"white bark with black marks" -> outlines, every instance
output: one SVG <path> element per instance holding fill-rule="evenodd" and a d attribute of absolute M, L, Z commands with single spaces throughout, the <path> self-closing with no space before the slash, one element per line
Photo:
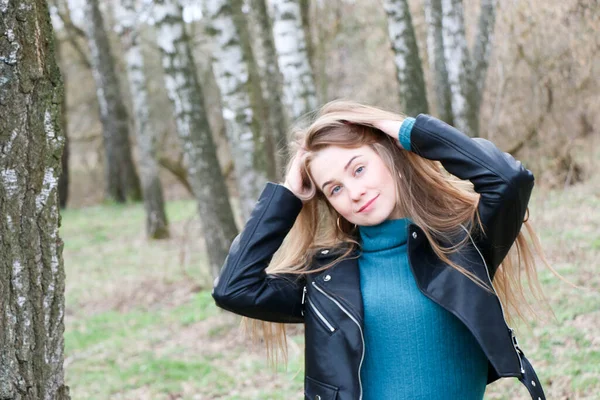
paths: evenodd
<path fill-rule="evenodd" d="M 283 102 L 283 78 L 278 66 L 277 53 L 274 42 L 273 36 L 272 21 L 267 8 L 266 0 L 251 0 L 251 11 L 254 15 L 257 22 L 260 37 L 258 45 L 260 48 L 264 57 L 264 64 L 262 72 L 262 78 L 266 84 L 266 100 L 268 104 L 270 123 L 273 138 L 275 143 L 277 179 L 283 180 L 287 161 L 287 132 L 289 124 L 289 118 Z"/>
<path fill-rule="evenodd" d="M 467 44 L 464 22 L 464 14 L 462 0 L 441 0 L 444 55 L 452 100 L 453 122 L 457 127 L 470 136 L 479 136 L 479 112 L 484 89 L 495 21 L 496 5 L 496 0 L 482 0 L 478 26 L 472 59 Z"/>
<path fill-rule="evenodd" d="M 118 29 L 124 51 L 129 84 L 133 105 L 137 143 L 139 151 L 139 162 L 143 196 L 146 215 L 146 236 L 153 239 L 161 239 L 169 237 L 168 223 L 165 208 L 163 191 L 159 176 L 159 167 L 157 159 L 157 144 L 158 134 L 154 126 L 150 123 L 148 95 L 144 63 L 138 28 L 141 9 L 137 9 L 134 0 L 121 0 L 118 19 L 120 23 Z"/>
<path fill-rule="evenodd" d="M 434 84 L 435 100 L 435 106 L 438 118 L 439 118 L 451 125 L 454 125 L 452 112 L 451 93 L 448 78 L 444 54 L 444 44 L 442 28 L 442 17 L 441 0 L 425 0 L 424 5 L 425 17 L 427 28 L 427 43 L 429 67 L 431 72 Z"/>
<path fill-rule="evenodd" d="M 407 0 L 384 0 L 384 8 L 386 12 L 388 24 L 388 32 L 392 48 L 394 52 L 394 58 L 399 86 L 399 95 L 402 108 L 407 115 L 412 116 L 428 112 L 428 108 L 424 76 L 411 17 L 410 11 Z"/>
<path fill-rule="evenodd" d="M 59 222 L 58 184 L 64 139 L 61 129 L 61 114 L 63 86 L 59 70 L 55 60 L 53 35 L 46 1 L 0 2 L 0 49 L 0 158 L 0 399 L 21 400 L 69 400 L 69 388 L 65 385 L 63 368 L 64 346 L 65 275 L 62 256 L 63 244 L 58 234 Z"/>
<path fill-rule="evenodd" d="M 249 61 L 245 56 L 234 14 L 235 1 L 223 0 L 208 0 L 205 4 L 207 15 L 207 30 L 213 39 L 212 53 L 213 57 L 213 68 L 221 93 L 223 109 L 223 115 L 226 125 L 226 130 L 234 160 L 234 168 L 240 201 L 242 221 L 247 220 L 256 202 L 268 179 L 268 156 L 265 150 L 265 137 L 261 135 L 260 128 L 257 121 L 253 121 L 255 117 L 251 102 Z M 260 121 L 265 124 L 269 121 Z"/>
<path fill-rule="evenodd" d="M 204 104 L 201 86 L 196 76 L 196 69 L 192 54 L 190 40 L 186 33 L 180 5 L 175 0 L 154 0 L 154 17 L 157 29 L 157 40 L 161 52 L 167 90 L 173 105 L 178 133 L 188 168 L 188 178 L 196 198 L 212 275 L 216 278 L 228 253 L 229 247 L 237 232 L 227 188 L 216 155 L 216 150 Z"/>
<path fill-rule="evenodd" d="M 472 66 L 474 86 L 474 106 L 479 114 L 481 103 L 484 91 L 492 44 L 493 44 L 493 36 L 495 24 L 497 4 L 497 0 L 481 0 L 481 6 L 477 33 L 475 38 L 474 49 L 472 56 Z"/>
<path fill-rule="evenodd" d="M 472 118 L 472 104 L 469 100 L 471 85 L 471 66 L 465 32 L 463 7 L 462 0 L 441 0 L 442 8 L 442 25 L 444 44 L 444 53 L 452 101 L 453 119 L 454 123 L 457 128 L 470 136 L 474 136 L 477 133 L 473 131 L 474 125 Z"/>
<path fill-rule="evenodd" d="M 278 56 L 278 63 L 284 79 L 284 90 L 285 102 L 291 111 L 291 115 L 295 119 L 307 113 L 315 110 L 318 104 L 313 73 L 309 61 L 306 43 L 298 0 L 273 0 L 274 15 L 273 34 Z"/>
<path fill-rule="evenodd" d="M 128 200 L 141 200 L 141 189 L 139 180 L 133 161 L 129 139 L 128 114 L 123 101 L 117 76 L 115 63 L 104 24 L 102 15 L 99 9 L 98 0 L 85 0 L 86 30 L 91 56 L 92 70 L 96 85 L 97 97 L 100 109 L 100 119 L 102 123 L 105 154 L 104 166 L 105 186 L 106 197 L 117 202 L 124 202 Z"/>

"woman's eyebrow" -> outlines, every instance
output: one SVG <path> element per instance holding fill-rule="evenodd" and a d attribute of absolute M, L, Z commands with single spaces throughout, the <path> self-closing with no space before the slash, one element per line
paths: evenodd
<path fill-rule="evenodd" d="M 352 157 L 351 157 L 349 161 L 347 163 L 344 168 L 344 171 L 346 171 L 353 161 L 357 158 L 361 157 L 363 155 L 356 155 Z M 324 190 L 325 186 L 332 183 L 333 181 L 334 180 L 329 180 L 324 183 L 323 184 L 321 188 Z"/>

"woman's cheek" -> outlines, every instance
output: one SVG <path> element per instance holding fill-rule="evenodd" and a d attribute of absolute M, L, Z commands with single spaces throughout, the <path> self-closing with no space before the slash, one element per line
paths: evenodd
<path fill-rule="evenodd" d="M 351 206 L 353 206 L 348 202 L 343 202 L 345 203 L 341 206 L 341 210 L 340 214 L 347 220 L 354 218 L 354 217 Z"/>
<path fill-rule="evenodd" d="M 342 196 L 338 196 L 330 199 L 330 203 L 339 214 L 346 219 L 348 218 L 349 214 L 348 210 L 341 198 L 340 197 Z"/>

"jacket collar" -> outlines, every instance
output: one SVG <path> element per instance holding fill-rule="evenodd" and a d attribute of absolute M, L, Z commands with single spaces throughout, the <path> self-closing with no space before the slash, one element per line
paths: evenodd
<path fill-rule="evenodd" d="M 329 294 L 334 296 L 350 309 L 362 326 L 364 319 L 364 313 L 362 297 L 360 289 L 360 275 L 358 261 L 360 254 L 360 249 L 355 250 L 348 256 L 335 261 L 343 254 L 343 249 L 335 248 L 323 248 L 316 252 L 314 257 L 316 262 L 315 268 L 323 266 L 331 262 L 336 262 L 333 266 L 321 272 L 311 275 L 311 281 Z M 409 253 L 419 246 L 425 238 L 423 231 L 415 223 L 409 223 L 408 236 Z"/>

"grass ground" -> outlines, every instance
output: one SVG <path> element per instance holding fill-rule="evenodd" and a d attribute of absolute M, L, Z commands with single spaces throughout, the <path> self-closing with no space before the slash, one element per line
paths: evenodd
<path fill-rule="evenodd" d="M 210 294 L 210 279 L 202 273 L 205 258 L 193 201 L 178 201 L 167 204 L 173 239 L 149 243 L 144 236 L 144 211 L 141 205 L 107 205 L 63 212 L 61 235 L 65 242 L 64 256 L 67 275 L 65 350 L 66 379 L 74 399 L 302 399 L 303 369 L 303 340 L 301 327 L 296 328 L 289 346 L 290 362 L 286 370 L 273 371 L 267 367 L 262 349 L 253 346 L 238 332 L 239 318 L 216 308 Z M 533 323 L 531 329 L 520 325 L 519 336 L 523 348 L 538 371 L 549 399 L 600 399 L 600 207 L 600 179 L 562 191 L 534 193 L 530 209 L 533 221 L 552 264 L 563 276 L 586 289 L 576 290 L 554 277 L 549 271 L 541 270 L 541 281 L 557 318 L 549 321 Z M 514 378 L 489 385 L 485 399 L 526 399 L 527 391 Z"/>

